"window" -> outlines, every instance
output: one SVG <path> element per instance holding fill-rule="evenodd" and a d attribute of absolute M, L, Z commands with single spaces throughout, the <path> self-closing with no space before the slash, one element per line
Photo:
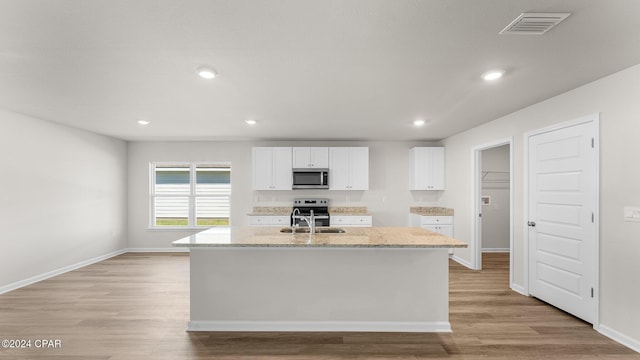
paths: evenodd
<path fill-rule="evenodd" d="M 229 226 L 231 186 L 230 178 L 231 170 L 229 164 L 196 163 L 151 163 L 150 211 L 151 217 L 150 223 L 152 228 Z"/>

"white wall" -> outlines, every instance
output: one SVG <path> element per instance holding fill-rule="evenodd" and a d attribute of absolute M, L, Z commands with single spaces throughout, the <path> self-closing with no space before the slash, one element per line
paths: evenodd
<path fill-rule="evenodd" d="M 640 322 L 630 319 L 640 319 L 640 287 L 634 285 L 633 278 L 640 273 L 640 223 L 623 222 L 623 205 L 640 205 L 640 167 L 637 160 L 631 155 L 640 153 L 640 100 L 640 64 L 566 93 L 508 115 L 486 124 L 445 139 L 447 170 L 447 189 L 441 199 L 443 205 L 456 208 L 456 237 L 464 241 L 471 241 L 471 147 L 512 136 L 514 137 L 514 234 L 514 286 L 524 286 L 524 228 L 528 219 L 524 219 L 523 154 L 523 137 L 525 132 L 600 112 L 601 120 L 600 233 L 600 323 L 619 332 L 640 346 Z M 456 250 L 456 255 L 467 261 L 471 260 L 471 249 Z"/>
<path fill-rule="evenodd" d="M 171 242 L 194 232 L 177 230 L 149 230 L 149 162 L 156 161 L 231 161 L 232 171 L 231 179 L 232 183 L 231 224 L 242 226 L 248 223 L 246 214 L 252 212 L 253 206 L 291 206 L 295 197 L 325 197 L 331 199 L 331 206 L 366 206 L 373 216 L 374 226 L 409 226 L 409 206 L 437 205 L 441 191 L 409 191 L 409 149 L 414 146 L 437 146 L 437 144 L 426 142 L 311 142 L 276 141 L 272 142 L 129 142 L 129 248 L 164 249 L 171 247 Z M 360 191 L 299 190 L 291 191 L 252 191 L 251 148 L 254 146 L 368 146 L 370 161 L 370 191 Z"/>
<path fill-rule="evenodd" d="M 127 215 L 126 202 L 126 168 L 127 144 L 123 141 L 75 129 L 0 109 L 0 152 L 2 167 L 0 181 L 2 196 L 0 203 L 0 225 L 2 232 L 0 239 L 0 289 L 35 276 L 50 272 L 123 249 L 127 247 L 126 230 Z"/>
<path fill-rule="evenodd" d="M 504 145 L 484 150 L 481 153 L 481 157 L 482 173 L 488 172 L 482 180 L 482 196 L 489 196 L 491 200 L 491 204 L 482 206 L 482 250 L 508 250 L 510 246 L 510 225 L 509 174 L 509 145 Z"/>

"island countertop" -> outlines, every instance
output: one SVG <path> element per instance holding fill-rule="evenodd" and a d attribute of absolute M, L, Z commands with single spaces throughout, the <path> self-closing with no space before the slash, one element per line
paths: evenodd
<path fill-rule="evenodd" d="M 466 243 L 425 229 L 414 227 L 370 227 L 366 228 L 344 227 L 345 233 L 297 233 L 293 234 L 280 232 L 281 228 L 267 227 L 231 227 L 229 228 L 212 228 L 178 240 L 171 243 L 176 247 L 202 248 L 207 247 L 306 247 L 329 248 L 462 248 L 467 247 Z"/>

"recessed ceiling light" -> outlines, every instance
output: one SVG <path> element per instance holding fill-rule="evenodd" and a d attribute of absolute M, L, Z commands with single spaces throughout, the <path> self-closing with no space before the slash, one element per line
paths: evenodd
<path fill-rule="evenodd" d="M 206 66 L 202 66 L 197 69 L 197 74 L 201 77 L 205 79 L 211 79 L 216 78 L 217 74 L 213 68 Z"/>
<path fill-rule="evenodd" d="M 418 119 L 413 121 L 414 126 L 421 127 L 419 126 L 424 126 L 426 123 L 426 121 L 422 119 Z"/>
<path fill-rule="evenodd" d="M 144 125 L 142 126 L 150 124 L 150 121 L 143 120 L 139 120 L 136 122 L 140 125 Z"/>
<path fill-rule="evenodd" d="M 256 125 L 257 123 L 257 121 L 252 119 L 249 119 L 245 120 L 245 123 L 249 125 Z"/>
<path fill-rule="evenodd" d="M 482 77 L 485 81 L 493 81 L 498 79 L 502 77 L 504 73 L 504 71 L 502 70 L 492 70 L 483 74 Z"/>

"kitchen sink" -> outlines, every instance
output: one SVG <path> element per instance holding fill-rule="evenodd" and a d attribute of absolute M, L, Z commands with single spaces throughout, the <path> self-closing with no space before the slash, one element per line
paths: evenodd
<path fill-rule="evenodd" d="M 315 233 L 321 234 L 322 233 L 345 233 L 346 231 L 347 230 L 340 228 L 326 227 L 323 227 L 319 228 L 315 228 Z M 310 228 L 306 227 L 297 227 L 299 228 L 295 228 L 295 233 L 308 233 L 310 232 Z M 285 233 L 290 233 L 294 232 L 292 227 L 288 227 L 280 229 L 280 232 Z"/>

